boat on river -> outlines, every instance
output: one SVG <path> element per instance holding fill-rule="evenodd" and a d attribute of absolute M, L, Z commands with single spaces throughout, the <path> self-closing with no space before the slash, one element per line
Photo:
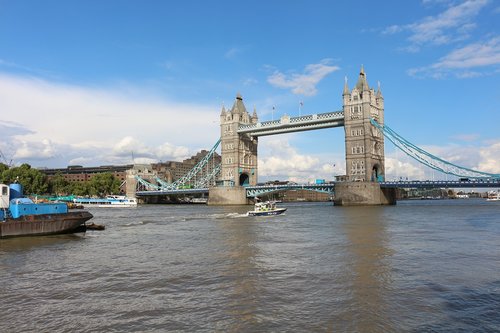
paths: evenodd
<path fill-rule="evenodd" d="M 104 198 L 86 198 L 78 197 L 73 199 L 73 203 L 76 204 L 83 205 L 84 208 L 94 207 L 105 208 L 124 208 L 137 207 L 137 199 L 128 197 L 116 195 L 109 195 Z"/>
<path fill-rule="evenodd" d="M 288 209 L 286 208 L 278 208 L 276 205 L 276 201 L 267 201 L 263 202 L 259 202 L 255 203 L 254 210 L 252 211 L 248 211 L 247 214 L 249 216 L 268 216 L 279 215 L 283 213 Z"/>
<path fill-rule="evenodd" d="M 489 201 L 500 201 L 500 191 L 490 191 L 489 193 L 488 191 L 488 196 L 486 200 Z"/>
<path fill-rule="evenodd" d="M 68 212 L 68 206 L 64 203 L 35 203 L 30 199 L 23 196 L 21 184 L 15 183 L 10 185 L 0 184 L 0 238 L 5 238 L 27 236 L 37 236 L 81 232 L 85 232 L 86 228 L 85 222 L 91 219 L 93 215 L 85 210 Z"/>

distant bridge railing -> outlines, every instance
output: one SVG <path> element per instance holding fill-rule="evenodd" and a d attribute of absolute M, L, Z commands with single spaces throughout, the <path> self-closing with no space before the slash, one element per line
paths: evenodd
<path fill-rule="evenodd" d="M 463 188 L 500 188 L 500 179 L 493 179 L 465 180 L 423 181 L 416 180 L 406 181 L 387 181 L 379 183 L 382 188 Z M 301 189 L 331 194 L 333 195 L 335 191 L 335 183 L 327 183 L 323 184 L 295 184 L 273 185 L 250 186 L 246 187 L 246 196 L 249 198 L 257 197 L 261 195 L 267 194 L 280 191 L 293 190 L 297 190 Z"/>
<path fill-rule="evenodd" d="M 491 178 L 493 179 L 485 179 L 483 180 L 479 179 L 443 181 L 432 181 L 428 180 L 424 181 L 413 180 L 407 181 L 389 181 L 381 182 L 380 185 L 383 188 L 495 188 L 500 187 L 500 179 Z"/>

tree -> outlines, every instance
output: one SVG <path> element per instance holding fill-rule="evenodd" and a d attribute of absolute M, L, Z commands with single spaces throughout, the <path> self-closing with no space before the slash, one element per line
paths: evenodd
<path fill-rule="evenodd" d="M 51 193 L 58 195 L 65 195 L 70 194 L 71 191 L 69 182 L 68 182 L 60 172 L 59 172 L 49 180 L 49 184 L 50 192 Z"/>
<path fill-rule="evenodd" d="M 4 183 L 12 183 L 16 182 L 16 181 L 22 185 L 24 189 L 24 193 L 29 194 L 42 194 L 47 193 L 48 186 L 47 177 L 43 173 L 36 169 L 32 169 L 30 165 L 25 163 L 18 167 L 14 167 L 3 171 L 2 174 L 1 181 Z"/>
<path fill-rule="evenodd" d="M 89 194 L 94 196 L 98 196 L 102 197 L 111 194 L 115 194 L 119 193 L 120 184 L 120 180 L 116 178 L 113 174 L 109 173 L 101 173 L 93 176 L 89 182 Z"/>
<path fill-rule="evenodd" d="M 72 182 L 70 185 L 70 189 L 69 193 L 79 196 L 85 196 L 89 195 L 89 189 L 88 182 Z"/>
<path fill-rule="evenodd" d="M 1 176 L 3 172 L 9 169 L 8 165 L 4 164 L 5 163 L 0 163 L 0 181 L 3 181 L 2 176 Z"/>

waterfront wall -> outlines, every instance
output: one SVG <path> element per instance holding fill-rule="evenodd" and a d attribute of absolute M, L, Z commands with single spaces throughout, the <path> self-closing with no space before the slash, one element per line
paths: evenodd
<path fill-rule="evenodd" d="M 343 182 L 335 184 L 335 193 L 334 204 L 341 206 L 354 206 L 385 205 L 392 205 L 396 204 L 397 194 L 397 190 L 392 188 L 382 189 L 380 188 L 380 184 L 375 182 Z"/>

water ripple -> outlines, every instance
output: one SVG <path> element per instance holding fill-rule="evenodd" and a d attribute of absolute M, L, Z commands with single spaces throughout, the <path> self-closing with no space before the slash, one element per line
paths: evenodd
<path fill-rule="evenodd" d="M 106 224 L 106 231 L 88 232 L 85 237 L 63 236 L 0 240 L 0 332 L 342 332 L 496 332 L 500 326 L 500 286 L 499 273 L 500 233 L 498 208 L 486 205 L 468 206 L 453 203 L 425 205 L 408 203 L 395 207 L 333 207 L 328 204 L 312 204 L 288 205 L 288 215 L 264 220 L 245 216 L 250 207 L 170 206 L 143 206 L 127 211 L 94 210 L 95 223 Z"/>

